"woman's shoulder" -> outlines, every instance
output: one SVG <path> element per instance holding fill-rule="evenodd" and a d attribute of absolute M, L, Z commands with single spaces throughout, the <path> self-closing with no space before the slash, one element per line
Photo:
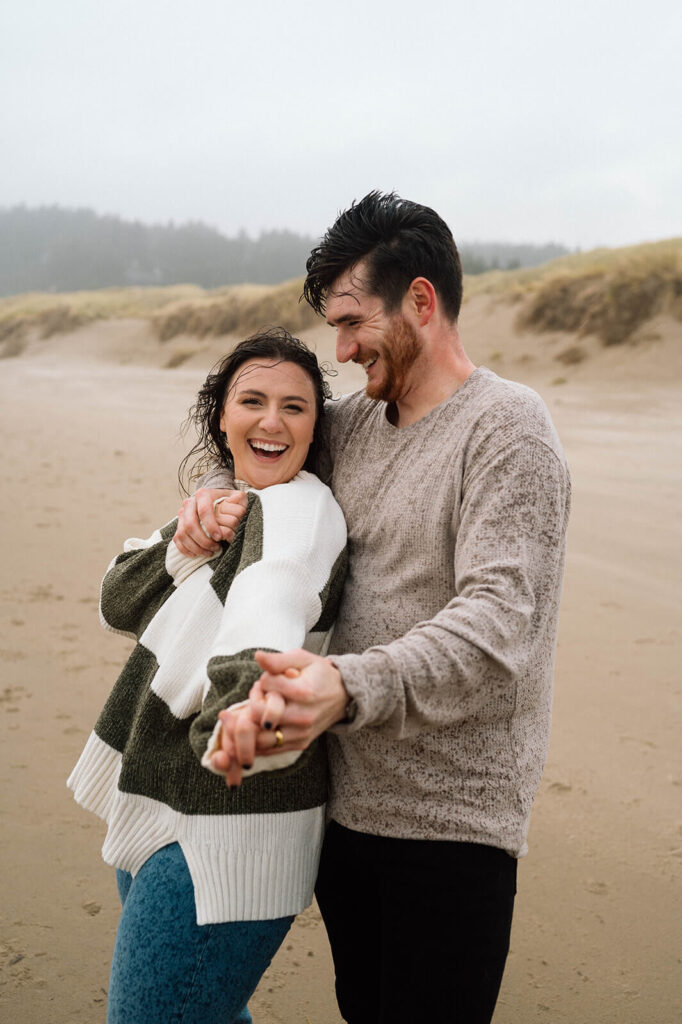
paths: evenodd
<path fill-rule="evenodd" d="M 311 537 L 319 534 L 320 530 L 345 544 L 346 532 L 345 520 L 342 512 L 329 487 L 314 474 L 302 469 L 292 480 L 287 483 L 272 486 L 256 492 L 258 501 L 266 524 L 276 524 L 283 530 L 300 534 L 308 532 Z"/>
<path fill-rule="evenodd" d="M 302 511 L 309 508 L 339 506 L 331 490 L 317 475 L 307 470 L 301 470 L 293 479 L 286 483 L 271 486 L 259 491 L 255 492 L 264 508 L 274 511 L 294 511 L 298 509 Z"/>

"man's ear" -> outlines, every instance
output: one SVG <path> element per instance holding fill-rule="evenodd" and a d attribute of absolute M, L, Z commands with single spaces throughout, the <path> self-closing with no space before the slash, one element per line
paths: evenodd
<path fill-rule="evenodd" d="M 420 326 L 425 326 L 433 316 L 436 310 L 437 300 L 435 289 L 429 280 L 423 277 L 416 277 L 409 286 L 404 301 L 408 304 L 408 308 L 417 319 Z"/>

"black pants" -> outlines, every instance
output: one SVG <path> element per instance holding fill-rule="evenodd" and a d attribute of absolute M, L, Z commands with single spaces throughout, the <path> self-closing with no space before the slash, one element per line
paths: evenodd
<path fill-rule="evenodd" d="M 351 1024 L 488 1024 L 492 1017 L 506 961 L 516 886 L 516 860 L 498 848 L 470 843 L 395 839 L 351 831 L 332 821 L 325 837 L 317 885 L 316 895 L 327 930 L 335 966 L 337 999 L 343 1019 Z"/>

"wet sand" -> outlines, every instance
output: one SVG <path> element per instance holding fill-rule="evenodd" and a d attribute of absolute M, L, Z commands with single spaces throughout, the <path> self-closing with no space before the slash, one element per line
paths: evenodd
<path fill-rule="evenodd" d="M 464 309 L 463 336 L 474 360 L 537 387 L 546 399 L 565 445 L 574 479 L 574 504 L 557 661 L 554 721 L 549 759 L 532 818 L 529 855 L 521 862 L 512 947 L 494 1024 L 671 1024 L 678 1019 L 680 992 L 682 815 L 680 811 L 680 512 L 682 505 L 682 419 L 679 324 L 665 322 L 636 345 L 607 351 L 590 342 L 584 363 L 564 369 L 553 357 L 570 338 L 514 336 L 510 311 L 475 302 Z M 30 345 L 20 357 L 1 361 L 3 573 L 0 588 L 0 696 L 2 816 L 0 859 L 3 894 L 0 924 L 0 1017 L 18 1024 L 97 1024 L 104 1021 L 108 967 L 119 908 L 112 871 L 100 859 L 104 825 L 77 807 L 64 784 L 130 645 L 100 630 L 97 614 L 98 580 L 125 536 L 146 534 L 178 508 L 176 467 L 185 449 L 177 430 L 197 387 L 226 342 L 198 345 L 185 339 L 161 347 L 139 321 L 106 323 Z M 300 917 L 251 1002 L 256 1024 L 338 1024 L 329 952 L 323 928 L 313 907 Z M 321 355 L 331 354 L 332 333 L 323 328 L 309 333 Z M 163 368 L 181 346 L 197 352 L 175 369 Z M 338 392 L 361 382 L 357 370 L 337 377 Z"/>

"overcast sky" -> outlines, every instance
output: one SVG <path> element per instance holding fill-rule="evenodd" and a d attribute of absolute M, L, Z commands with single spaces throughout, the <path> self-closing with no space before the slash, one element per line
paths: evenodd
<path fill-rule="evenodd" d="M 202 220 L 231 234 L 279 227 L 319 235 L 342 209 L 374 187 L 432 205 L 448 221 L 457 240 L 556 241 L 572 247 L 616 246 L 682 234 L 682 73 L 682 4 L 677 0 L 467 0 L 336 0 L 250 0 L 0 0 L 0 204 L 83 206 L 148 222 Z"/>

